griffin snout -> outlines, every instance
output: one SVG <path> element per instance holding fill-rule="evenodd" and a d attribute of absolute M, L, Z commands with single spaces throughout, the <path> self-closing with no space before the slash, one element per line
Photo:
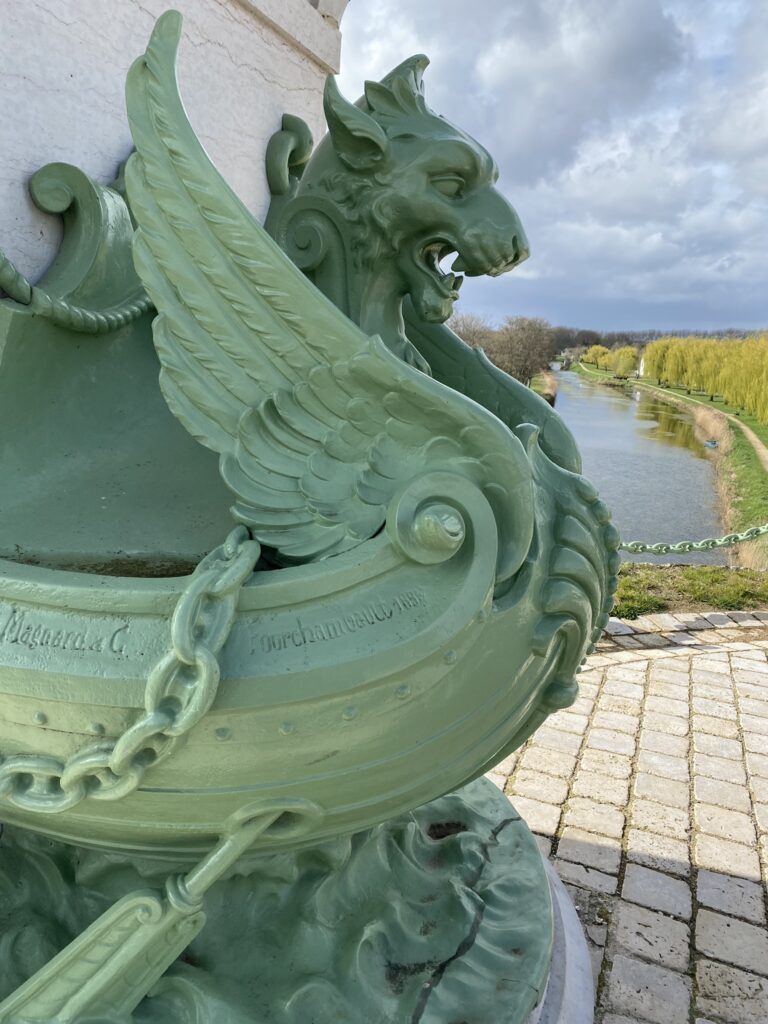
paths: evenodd
<path fill-rule="evenodd" d="M 527 259 L 530 253 L 529 244 L 524 230 L 516 215 L 514 225 L 500 224 L 485 220 L 470 230 L 459 248 L 459 256 L 452 266 L 452 271 L 465 273 L 468 277 L 485 275 L 496 277 L 511 270 Z"/>

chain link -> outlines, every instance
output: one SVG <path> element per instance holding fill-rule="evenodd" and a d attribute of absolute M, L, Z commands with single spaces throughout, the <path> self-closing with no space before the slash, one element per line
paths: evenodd
<path fill-rule="evenodd" d="M 45 755 L 19 754 L 0 760 L 0 797 L 25 810 L 40 813 L 56 813 L 68 810 L 88 798 L 111 801 L 120 799 L 138 789 L 148 768 L 165 761 L 185 734 L 208 712 L 216 696 L 220 677 L 218 654 L 226 641 L 234 622 L 240 590 L 253 571 L 261 550 L 244 527 L 237 527 L 224 542 L 201 560 L 176 604 L 170 623 L 171 648 L 149 671 L 144 696 L 144 712 L 117 740 L 103 740 L 83 747 L 64 762 Z"/>
<path fill-rule="evenodd" d="M 656 555 L 677 554 L 683 554 L 696 551 L 707 551 L 719 548 L 731 547 L 743 542 L 749 541 L 768 534 L 768 524 L 758 527 L 753 527 L 741 533 L 731 534 L 718 538 L 709 538 L 697 542 L 689 541 L 684 541 L 676 543 L 659 543 L 647 544 L 639 541 L 625 542 L 620 542 L 619 549 L 632 553 L 647 553 Z"/>

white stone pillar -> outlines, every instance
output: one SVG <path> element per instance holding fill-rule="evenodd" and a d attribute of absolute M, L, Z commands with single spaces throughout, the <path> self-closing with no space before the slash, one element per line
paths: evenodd
<path fill-rule="evenodd" d="M 258 217 L 263 218 L 269 201 L 262 161 L 269 136 L 279 128 L 283 111 L 305 118 L 317 138 L 324 130 L 321 96 L 325 75 L 338 69 L 340 46 L 339 21 L 348 0 L 173 0 L 0 0 L 0 247 L 26 276 L 36 281 L 59 246 L 59 219 L 41 215 L 28 198 L 25 181 L 41 166 L 54 160 L 75 164 L 99 182 L 108 183 L 132 148 L 124 108 L 124 80 L 131 62 L 143 52 L 155 18 L 172 5 L 184 14 L 184 31 L 179 60 L 180 87 L 194 128 L 227 180 Z"/>

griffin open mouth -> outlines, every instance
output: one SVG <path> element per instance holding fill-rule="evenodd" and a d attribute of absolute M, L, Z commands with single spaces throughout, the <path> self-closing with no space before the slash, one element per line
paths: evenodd
<path fill-rule="evenodd" d="M 441 291 L 453 298 L 458 298 L 458 294 L 464 279 L 463 275 L 458 275 L 452 272 L 447 265 L 453 255 L 460 259 L 460 255 L 453 244 L 443 239 L 436 239 L 424 246 L 421 252 L 422 261 L 430 275 L 436 279 Z"/>

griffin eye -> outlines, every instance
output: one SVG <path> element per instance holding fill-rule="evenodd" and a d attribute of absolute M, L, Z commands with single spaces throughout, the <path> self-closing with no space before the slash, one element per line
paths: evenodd
<path fill-rule="evenodd" d="M 438 177 L 432 178 L 431 183 L 435 189 L 445 196 L 451 198 L 457 198 L 461 197 L 465 188 L 465 180 L 458 175 L 445 175 Z"/>

